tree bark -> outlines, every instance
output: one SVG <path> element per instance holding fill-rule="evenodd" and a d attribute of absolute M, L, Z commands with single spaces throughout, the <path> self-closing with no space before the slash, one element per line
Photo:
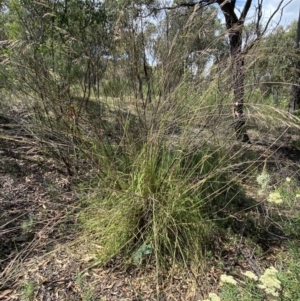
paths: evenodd
<path fill-rule="evenodd" d="M 242 34 L 244 23 L 245 18 L 248 12 L 251 5 L 252 0 L 247 0 L 239 18 L 236 15 L 234 11 L 235 7 L 235 1 L 227 2 L 223 0 L 217 0 L 218 3 L 225 17 L 226 25 L 228 32 L 230 47 L 230 51 L 232 64 L 233 76 L 232 74 L 234 96 L 233 103 L 233 108 L 234 116 L 236 119 L 235 128 L 237 139 L 245 142 L 249 143 L 250 141 L 249 137 L 245 129 L 244 102 L 244 82 L 245 78 L 244 67 L 244 57 L 242 51 Z"/>
<path fill-rule="evenodd" d="M 245 127 L 246 120 L 244 114 L 244 82 L 245 78 L 244 67 L 244 58 L 239 51 L 235 54 L 232 54 L 233 80 L 233 89 L 234 93 L 233 108 L 234 116 L 236 120 L 235 128 L 237 139 L 243 142 L 248 142 L 250 141 L 249 137 L 246 132 Z"/>

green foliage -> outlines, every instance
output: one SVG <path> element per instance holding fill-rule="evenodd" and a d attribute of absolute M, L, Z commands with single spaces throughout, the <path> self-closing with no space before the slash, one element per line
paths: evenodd
<path fill-rule="evenodd" d="M 260 189 L 259 193 L 267 192 L 266 191 L 269 185 L 271 179 L 270 176 L 267 171 L 264 170 L 262 173 L 257 176 L 256 180 L 258 184 L 259 184 L 261 189 Z"/>
<path fill-rule="evenodd" d="M 26 301 L 32 301 L 34 300 L 35 284 L 32 282 L 26 282 L 23 286 L 22 290 L 23 300 Z"/>
<path fill-rule="evenodd" d="M 133 261 L 135 265 L 138 265 L 142 263 L 143 258 L 147 255 L 149 255 L 153 253 L 153 246 L 151 244 L 147 245 L 143 244 L 133 255 Z"/>
<path fill-rule="evenodd" d="M 27 233 L 31 231 L 34 225 L 34 222 L 32 217 L 29 218 L 29 219 L 22 222 L 21 226 L 23 233 Z"/>
<path fill-rule="evenodd" d="M 274 190 L 270 192 L 267 199 L 271 204 L 270 218 L 283 230 L 281 235 L 286 238 L 287 246 L 277 258 L 276 263 L 276 268 L 271 266 L 265 269 L 261 275 L 257 275 L 250 271 L 246 271 L 236 277 L 224 274 L 220 276 L 220 282 L 219 289 L 210 294 L 210 298 L 205 300 L 213 300 L 214 297 L 217 300 L 244 300 L 248 301 L 257 300 L 298 300 L 300 296 L 298 283 L 299 267 L 299 258 L 298 254 L 299 244 L 299 233 L 300 229 L 298 208 L 299 204 L 299 188 L 294 178 L 287 177 L 283 182 L 277 185 Z M 264 192 L 272 190 L 270 184 L 271 175 L 265 171 L 257 177 L 257 181 L 262 187 Z"/>
<path fill-rule="evenodd" d="M 122 80 L 107 80 L 102 82 L 101 85 L 101 89 L 104 96 L 109 97 L 123 97 L 127 94 L 129 94 L 130 88 L 128 81 L 126 80 L 120 81 Z"/>
<path fill-rule="evenodd" d="M 230 276 L 223 274 L 220 278 L 220 288 L 217 295 L 215 294 L 219 300 L 229 301 L 234 300 L 236 301 L 241 300 L 249 301 L 272 300 L 297 300 L 297 298 L 291 299 L 291 296 L 299 298 L 297 285 L 292 285 L 293 281 L 295 281 L 295 267 L 289 259 L 288 270 L 280 272 L 273 267 L 272 266 L 264 270 L 264 272 L 259 277 L 250 271 L 243 272 L 237 280 Z M 293 269 L 293 272 L 289 269 Z"/>
<path fill-rule="evenodd" d="M 286 109 L 287 105 L 287 97 L 290 93 L 291 87 L 285 83 L 292 83 L 295 73 L 294 68 L 295 64 L 298 59 L 298 55 L 295 46 L 297 22 L 295 21 L 285 28 L 283 26 L 279 26 L 270 34 L 265 36 L 259 48 L 255 48 L 253 54 L 256 58 L 255 65 L 251 67 L 249 71 L 254 71 L 248 73 L 248 80 L 255 86 L 251 88 L 252 99 L 265 104 L 270 104 L 274 106 L 278 106 Z M 259 93 L 254 87 L 256 87 L 260 90 L 261 96 L 259 96 Z M 254 79 L 252 76 L 254 73 Z"/>
<path fill-rule="evenodd" d="M 243 235 L 258 235 L 261 215 L 244 218 L 245 208 L 258 206 L 254 200 L 249 206 L 236 181 L 243 183 L 250 178 L 253 165 L 267 156 L 271 148 L 262 154 L 255 144 L 248 148 L 232 143 L 229 127 L 229 106 L 233 98 L 231 77 L 233 72 L 227 59 L 229 48 L 215 6 L 210 6 L 200 10 L 183 7 L 161 14 L 156 10 L 158 3 L 152 0 L 130 1 L 24 1 L 10 0 L 6 11 L 2 11 L 1 34 L 6 43 L 2 48 L 1 83 L 7 90 L 20 93 L 22 101 L 28 103 L 32 117 L 26 121 L 31 133 L 47 150 L 51 149 L 52 156 L 83 190 L 80 197 L 82 206 L 78 219 L 82 229 L 80 237 L 87 244 L 77 244 L 89 253 L 96 253 L 101 263 L 119 254 L 138 267 L 148 260 L 160 265 L 179 262 L 189 267 L 200 259 L 218 237 L 232 232 L 234 222 L 243 226 Z M 268 126 L 291 124 L 286 113 L 273 109 L 274 105 L 286 106 L 289 87 L 281 83 L 290 81 L 294 55 L 286 52 L 286 45 L 291 49 L 294 26 L 285 31 L 281 29 L 261 40 L 246 56 L 244 69 L 246 74 L 245 101 L 261 104 L 255 112 L 255 105 L 249 107 L 249 116 L 257 117 Z M 294 212 L 298 211 L 299 193 L 296 182 L 291 181 L 271 187 L 271 175 L 263 171 L 256 179 L 261 189 L 261 195 L 268 192 L 266 205 L 277 211 L 287 207 Z M 244 282 L 226 283 L 219 289 L 223 300 L 261 300 L 267 296 L 265 290 L 256 286 L 258 280 L 244 278 Z M 272 215 L 289 238 L 299 238 L 300 218 L 295 213 L 290 218 Z M 78 276 L 77 282 L 86 300 L 92 299 L 92 287 L 84 288 L 83 280 Z M 53 200 L 61 200 L 56 187 L 50 186 L 48 193 Z M 287 288 L 287 295 L 297 298 L 297 293 L 282 279 L 282 286 Z M 24 294 L 32 298 L 34 287 L 31 283 L 24 285 Z M 30 232 L 34 222 L 30 219 L 21 225 L 23 232 Z M 158 18 L 157 22 L 145 17 L 152 10 Z M 245 154 L 238 164 L 233 165 L 241 153 Z M 256 29 L 249 26 L 246 36 Z M 216 295 L 211 294 L 210 300 L 218 300 Z M 292 274 L 299 271 L 291 267 Z"/>
<path fill-rule="evenodd" d="M 82 224 L 88 237 L 93 233 L 92 237 L 97 236 L 97 244 L 103 246 L 99 254 L 102 261 L 121 251 L 133 256 L 135 264 L 147 254 L 154 254 L 159 262 L 164 263 L 166 259 L 190 261 L 199 259 L 201 253 L 213 239 L 215 226 L 213 222 L 209 221 L 215 211 L 226 203 L 233 201 L 234 195 L 233 183 L 227 179 L 226 171 L 218 169 L 224 158 L 219 151 L 213 152 L 207 145 L 202 145 L 201 150 L 172 150 L 160 145 L 151 145 L 147 144 L 141 150 L 121 172 L 116 171 L 115 176 L 119 184 L 117 189 L 107 192 L 105 198 L 101 197 L 102 189 L 88 197 L 90 205 L 81 216 Z"/>
<path fill-rule="evenodd" d="M 220 283 L 222 285 L 218 294 L 222 300 L 226 301 L 235 300 L 240 300 L 251 301 L 255 300 L 259 301 L 267 298 L 279 300 L 298 300 L 300 297 L 300 292 L 298 284 L 299 264 L 297 249 L 300 246 L 291 245 L 287 256 L 284 260 L 284 266 L 281 271 L 277 271 L 275 268 L 271 267 L 265 270 L 259 279 L 251 271 L 244 273 L 243 280 L 238 282 L 234 285 L 229 283 Z M 250 274 L 251 278 L 248 278 Z"/>
<path fill-rule="evenodd" d="M 283 224 L 284 233 L 290 238 L 294 240 L 299 238 L 300 228 L 300 216 L 298 213 L 298 209 L 300 198 L 300 190 L 297 183 L 293 178 L 287 177 L 283 183 L 274 190 L 276 191 L 272 194 L 280 200 L 279 204 L 284 204 L 284 206 L 289 212 L 288 216 L 284 219 Z M 271 200 L 269 195 L 269 201 Z"/>
<path fill-rule="evenodd" d="M 95 300 L 94 296 L 94 292 L 92 286 L 88 284 L 87 285 L 83 279 L 82 275 L 79 273 L 78 272 L 76 279 L 76 283 L 78 287 L 81 294 L 82 301 L 91 301 Z"/>
<path fill-rule="evenodd" d="M 282 269 L 279 274 L 278 277 L 282 284 L 283 290 L 282 296 L 281 300 L 288 301 L 296 300 L 300 300 L 300 291 L 298 283 L 299 283 L 300 264 L 299 259 L 299 242 L 291 242 L 289 245 L 288 253 L 282 255 Z"/>

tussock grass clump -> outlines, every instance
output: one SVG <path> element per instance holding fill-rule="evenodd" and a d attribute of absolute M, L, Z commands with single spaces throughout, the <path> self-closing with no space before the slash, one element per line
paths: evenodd
<path fill-rule="evenodd" d="M 171 149 L 165 145 L 152 143 L 146 143 L 128 165 L 126 169 L 114 174 L 116 181 L 123 183 L 117 188 L 103 191 L 101 186 L 88 196 L 88 206 L 81 216 L 82 225 L 86 235 L 100 246 L 97 252 L 101 260 L 105 260 L 121 252 L 135 258 L 134 262 L 142 262 L 144 255 L 153 254 L 157 262 L 197 260 L 201 257 L 202 251 L 213 241 L 216 225 L 213 221 L 214 214 L 225 204 L 233 200 L 236 194 L 233 188 L 233 183 L 229 180 L 225 170 L 220 168 L 225 158 L 220 151 L 213 152 L 211 147 L 203 145 L 198 149 Z"/>

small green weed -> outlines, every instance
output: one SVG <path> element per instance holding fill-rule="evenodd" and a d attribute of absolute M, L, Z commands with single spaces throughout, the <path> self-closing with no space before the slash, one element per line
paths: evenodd
<path fill-rule="evenodd" d="M 82 274 L 78 273 L 76 279 L 76 283 L 80 291 L 81 295 L 81 300 L 84 301 L 91 301 L 95 300 L 94 298 L 94 294 L 93 290 L 91 286 L 84 283 L 82 276 Z"/>
<path fill-rule="evenodd" d="M 29 217 L 29 219 L 24 221 L 21 223 L 21 227 L 23 234 L 25 234 L 31 231 L 34 225 L 34 222 L 32 217 Z"/>
<path fill-rule="evenodd" d="M 289 301 L 300 300 L 300 293 L 299 280 L 300 270 L 299 251 L 299 247 L 300 247 L 298 242 L 293 242 L 289 244 L 288 252 L 282 254 L 281 259 L 281 269 L 278 278 L 281 281 L 283 289 L 282 296 L 282 300 Z"/>
<path fill-rule="evenodd" d="M 135 265 L 140 265 L 143 259 L 146 255 L 149 255 L 153 253 L 153 246 L 151 244 L 147 245 L 145 245 L 143 244 L 133 255 L 133 261 Z"/>
<path fill-rule="evenodd" d="M 35 284 L 32 282 L 26 282 L 23 286 L 22 290 L 23 300 L 26 301 L 32 301 L 34 298 Z"/>
<path fill-rule="evenodd" d="M 300 200 L 300 191 L 296 181 L 288 177 L 287 177 L 283 183 L 272 191 L 267 198 L 268 202 L 278 206 L 283 209 L 285 213 L 284 219 L 281 212 L 281 219 L 280 217 L 281 222 L 285 235 L 292 239 L 299 238 L 300 228 L 300 215 L 298 211 Z"/>
<path fill-rule="evenodd" d="M 300 199 L 300 190 L 298 185 L 295 180 L 289 177 L 287 177 L 283 183 L 277 189 L 278 192 L 281 196 L 284 202 L 291 210 L 295 210 L 297 207 L 299 203 Z"/>
<path fill-rule="evenodd" d="M 265 193 L 269 185 L 271 179 L 269 173 L 264 169 L 262 173 L 257 176 L 256 180 L 257 182 L 260 186 L 259 194 Z"/>
<path fill-rule="evenodd" d="M 288 247 L 278 257 L 281 264 L 277 264 L 278 270 L 271 266 L 267 268 L 262 275 L 257 275 L 250 271 L 246 271 L 236 279 L 228 275 L 221 275 L 219 290 L 215 293 L 211 293 L 208 300 L 236 301 L 241 300 L 247 301 L 276 300 L 284 301 L 289 300 L 300 300 L 299 277 L 300 270 L 299 253 L 299 243 L 298 241 L 300 229 L 300 215 L 297 209 L 299 202 L 299 189 L 297 183 L 292 179 L 287 177 L 284 182 L 269 193 L 267 200 L 272 206 L 276 205 L 280 211 L 278 222 L 282 228 L 285 236 L 290 238 Z M 257 181 L 261 186 L 263 191 L 268 191 L 269 176 L 265 171 L 261 176 L 257 177 Z"/>
<path fill-rule="evenodd" d="M 252 272 L 251 271 L 247 271 L 240 275 L 239 280 L 236 279 L 231 276 L 223 274 L 220 278 L 220 288 L 217 294 L 211 294 L 207 300 L 237 301 L 241 300 L 250 301 L 273 300 L 275 297 L 277 301 L 280 296 L 281 298 L 283 287 L 281 281 L 279 280 L 278 271 L 274 267 L 270 267 L 265 270 L 263 274 L 259 277 Z"/>

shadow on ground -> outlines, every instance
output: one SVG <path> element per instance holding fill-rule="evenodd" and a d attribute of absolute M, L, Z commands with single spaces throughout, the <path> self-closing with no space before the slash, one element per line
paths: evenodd
<path fill-rule="evenodd" d="M 76 197 L 72 191 L 70 179 L 63 168 L 57 168 L 57 164 L 53 160 L 45 158 L 39 145 L 26 129 L 12 117 L 1 115 L 0 120 L 0 280 L 0 291 L 7 288 L 12 289 L 14 280 L 13 276 L 18 270 L 22 273 L 19 265 L 22 261 L 49 253 L 55 249 L 59 243 L 67 243 L 75 238 L 74 212 L 76 212 Z"/>

